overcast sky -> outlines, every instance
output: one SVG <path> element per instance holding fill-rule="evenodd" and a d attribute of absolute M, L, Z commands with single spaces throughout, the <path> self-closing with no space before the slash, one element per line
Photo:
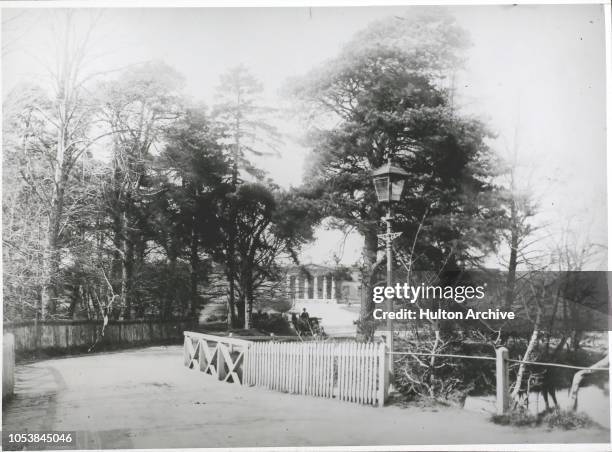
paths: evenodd
<path fill-rule="evenodd" d="M 456 78 L 457 102 L 462 111 L 481 118 L 498 137 L 490 143 L 494 151 L 507 155 L 517 146 L 521 180 L 533 191 L 540 206 L 539 223 L 544 224 L 550 241 L 558 240 L 559 233 L 567 224 L 577 234 L 593 242 L 606 244 L 607 230 L 605 112 L 605 51 L 603 6 L 599 5 L 469 6 L 447 8 L 470 34 L 472 45 L 468 51 L 465 70 Z M 336 55 L 344 43 L 373 20 L 417 10 L 413 7 L 345 7 L 341 8 L 276 8 L 124 9 L 106 10 L 94 34 L 95 67 L 109 69 L 152 59 L 162 59 L 185 76 L 187 94 L 211 104 L 220 74 L 238 64 L 244 64 L 264 83 L 267 103 L 280 106 L 283 100 L 279 92 L 289 77 L 302 75 Z M 49 24 L 50 10 L 38 8 L 25 13 L 15 10 L 3 10 L 3 89 L 5 93 L 20 80 L 44 73 L 39 62 L 53 56 Z M 281 156 L 259 162 L 281 186 L 300 185 L 307 150 L 296 144 L 302 125 L 289 120 L 282 123 L 285 141 Z M 341 252 L 342 235 L 335 231 L 319 230 L 317 243 L 305 250 L 302 257 L 305 262 L 329 263 L 332 254 Z M 357 236 L 349 236 L 342 256 L 344 263 L 354 263 L 361 254 L 361 239 Z"/>

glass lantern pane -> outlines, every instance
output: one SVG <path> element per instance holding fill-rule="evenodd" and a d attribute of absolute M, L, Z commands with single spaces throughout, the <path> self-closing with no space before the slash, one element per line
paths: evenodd
<path fill-rule="evenodd" d="M 379 202 L 385 202 L 389 200 L 388 185 L 388 181 L 389 181 L 388 177 L 380 177 L 374 179 L 374 184 L 377 196 Z"/>
<path fill-rule="evenodd" d="M 399 201 L 401 198 L 401 196 L 403 189 L 405 181 L 404 179 L 399 179 L 392 182 L 392 191 L 391 195 L 392 201 Z"/>

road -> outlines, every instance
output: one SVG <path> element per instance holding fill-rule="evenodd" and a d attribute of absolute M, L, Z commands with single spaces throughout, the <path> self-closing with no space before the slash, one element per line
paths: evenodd
<path fill-rule="evenodd" d="M 332 400 L 278 393 L 258 388 L 249 388 L 218 382 L 203 374 L 183 367 L 181 346 L 169 346 L 49 360 L 17 366 L 16 397 L 3 408 L 3 431 L 30 430 L 77 431 L 77 446 L 84 449 L 135 448 L 173 448 L 287 446 L 346 446 L 369 445 L 496 443 L 609 443 L 610 431 L 602 428 L 574 431 L 548 431 L 544 429 L 521 429 L 490 424 L 485 414 L 465 410 L 408 408 L 393 406 L 382 408 L 363 406 Z"/>

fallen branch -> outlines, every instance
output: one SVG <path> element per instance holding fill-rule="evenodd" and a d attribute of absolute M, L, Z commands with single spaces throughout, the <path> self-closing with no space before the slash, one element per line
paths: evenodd
<path fill-rule="evenodd" d="M 579 387 L 585 375 L 592 373 L 599 368 L 608 367 L 609 363 L 609 357 L 607 354 L 606 357 L 596 363 L 589 368 L 581 370 L 576 373 L 573 378 L 572 385 L 570 389 L 570 399 L 572 402 L 572 408 L 575 412 L 577 410 L 578 400 L 578 395 Z"/>

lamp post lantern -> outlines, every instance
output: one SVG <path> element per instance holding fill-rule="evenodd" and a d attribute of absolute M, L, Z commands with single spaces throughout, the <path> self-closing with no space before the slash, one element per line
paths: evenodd
<path fill-rule="evenodd" d="M 408 175 L 402 168 L 392 165 L 390 157 L 386 164 L 372 171 L 372 175 L 378 201 L 382 203 L 387 203 L 387 214 L 383 219 L 386 223 L 386 233 L 377 236 L 386 242 L 386 254 L 387 268 L 386 283 L 388 287 L 393 286 L 392 247 L 392 240 L 401 234 L 392 232 L 393 207 L 392 203 L 400 201 L 404 186 L 405 180 Z M 387 316 L 386 324 L 388 332 L 386 339 L 386 344 L 389 352 L 393 352 L 393 320 Z M 392 312 L 394 303 L 392 298 L 387 298 L 386 303 L 386 308 L 387 312 Z M 392 382 L 393 376 L 393 354 L 389 360 L 389 374 Z"/>

